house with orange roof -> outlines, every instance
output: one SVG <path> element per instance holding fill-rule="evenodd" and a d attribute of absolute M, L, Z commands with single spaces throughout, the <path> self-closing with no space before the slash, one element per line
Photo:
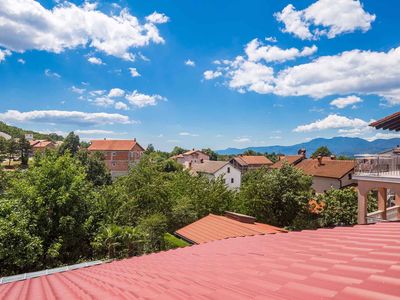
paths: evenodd
<path fill-rule="evenodd" d="M 357 183 L 353 178 L 355 163 L 353 160 L 337 160 L 335 156 L 327 157 L 322 157 L 320 156 L 314 159 L 305 159 L 294 166 L 301 170 L 306 174 L 312 176 L 313 182 L 312 187 L 316 193 L 323 193 L 332 188 L 339 189 L 354 185 Z"/>
<path fill-rule="evenodd" d="M 222 216 L 211 214 L 196 221 L 176 231 L 175 235 L 192 244 L 200 244 L 223 239 L 240 237 L 258 235 L 281 233 L 286 233 L 286 230 L 266 224 L 256 222 L 254 217 L 232 212 L 225 212 L 225 216 Z"/>
<path fill-rule="evenodd" d="M 33 154 L 38 153 L 42 153 L 48 150 L 56 148 L 56 144 L 54 142 L 46 140 L 29 140 L 29 145 L 30 143 L 31 149 Z"/>
<path fill-rule="evenodd" d="M 138 163 L 145 150 L 144 148 L 137 143 L 136 139 L 130 140 L 109 140 L 106 139 L 102 140 L 92 140 L 90 146 L 88 147 L 88 151 L 93 152 L 100 152 L 104 155 L 105 163 L 110 172 L 112 177 L 115 178 L 121 176 L 126 175 L 131 167 Z"/>
<path fill-rule="evenodd" d="M 273 164 L 271 160 L 270 160 L 266 157 L 262 155 L 258 156 L 240 155 L 239 156 L 233 157 L 230 161 L 231 164 L 242 172 L 242 174 L 249 170 L 258 169 L 263 167 L 267 168 Z"/>
<path fill-rule="evenodd" d="M 301 162 L 303 160 L 307 158 L 306 155 L 306 151 L 305 149 L 301 149 L 298 151 L 298 155 L 283 155 L 279 157 L 279 160 L 272 165 L 270 167 L 273 169 L 279 169 L 286 163 L 290 165 L 294 166 Z"/>
<path fill-rule="evenodd" d="M 206 154 L 200 150 L 193 149 L 184 153 L 170 157 L 172 159 L 181 164 L 186 168 L 190 168 L 192 164 L 202 163 L 202 162 L 210 159 L 209 155 Z"/>

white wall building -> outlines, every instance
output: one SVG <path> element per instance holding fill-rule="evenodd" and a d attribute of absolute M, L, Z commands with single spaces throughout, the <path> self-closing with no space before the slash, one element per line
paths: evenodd
<path fill-rule="evenodd" d="M 207 177 L 211 180 L 219 177 L 223 178 L 227 186 L 231 189 L 239 189 L 241 184 L 241 172 L 230 163 L 225 161 L 213 161 L 205 160 L 201 163 L 192 164 L 191 169 L 192 173 L 195 174 L 203 175 Z"/>
<path fill-rule="evenodd" d="M 211 158 L 206 154 L 202 152 L 203 151 L 193 149 L 182 154 L 176 155 L 172 157 L 171 158 L 175 160 L 179 163 L 185 166 L 185 168 L 191 168 L 191 165 L 201 163 L 204 161 L 208 160 Z"/>

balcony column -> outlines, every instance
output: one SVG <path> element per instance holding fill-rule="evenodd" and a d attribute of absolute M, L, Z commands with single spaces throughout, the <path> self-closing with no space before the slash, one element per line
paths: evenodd
<path fill-rule="evenodd" d="M 382 211 L 381 216 L 383 221 L 387 219 L 386 213 L 387 203 L 387 189 L 385 188 L 378 188 L 378 210 Z"/>
<path fill-rule="evenodd" d="M 400 206 L 400 189 L 398 190 L 396 190 L 395 193 L 395 204 L 396 206 Z"/>
<path fill-rule="evenodd" d="M 367 198 L 368 192 L 363 191 L 359 189 L 358 192 L 358 224 L 366 224 L 367 222 L 367 218 L 366 220 L 367 214 Z"/>

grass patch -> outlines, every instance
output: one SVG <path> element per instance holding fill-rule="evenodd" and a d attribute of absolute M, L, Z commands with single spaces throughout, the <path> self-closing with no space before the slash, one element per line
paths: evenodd
<path fill-rule="evenodd" d="M 184 247 L 191 245 L 189 243 L 181 239 L 180 239 L 169 233 L 165 233 L 167 234 L 164 234 L 164 238 L 165 244 L 167 249 L 172 249 Z"/>

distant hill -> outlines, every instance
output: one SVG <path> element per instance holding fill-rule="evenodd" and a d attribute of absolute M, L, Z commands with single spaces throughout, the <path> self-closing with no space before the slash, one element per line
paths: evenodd
<path fill-rule="evenodd" d="M 62 141 L 63 137 L 54 133 L 48 134 L 44 134 L 29 130 L 25 130 L 14 126 L 8 125 L 5 123 L 0 121 L 0 132 L 3 132 L 15 138 L 17 138 L 25 134 L 33 134 L 34 139 L 43 139 L 57 141 Z"/>
<path fill-rule="evenodd" d="M 307 150 L 307 154 L 310 155 L 320 146 L 327 146 L 333 153 L 337 155 L 354 156 L 355 154 L 370 153 L 378 153 L 396 147 L 396 145 L 400 145 L 400 138 L 386 139 L 378 139 L 370 142 L 361 138 L 341 137 L 335 137 L 330 139 L 321 138 L 317 138 L 307 142 L 289 146 L 280 146 L 250 147 L 242 149 L 232 148 L 228 148 L 224 150 L 218 150 L 216 153 L 226 155 L 231 154 L 235 155 L 240 154 L 247 150 L 252 150 L 263 153 L 267 152 L 270 153 L 274 152 L 287 155 L 296 154 L 300 148 L 304 148 Z"/>

